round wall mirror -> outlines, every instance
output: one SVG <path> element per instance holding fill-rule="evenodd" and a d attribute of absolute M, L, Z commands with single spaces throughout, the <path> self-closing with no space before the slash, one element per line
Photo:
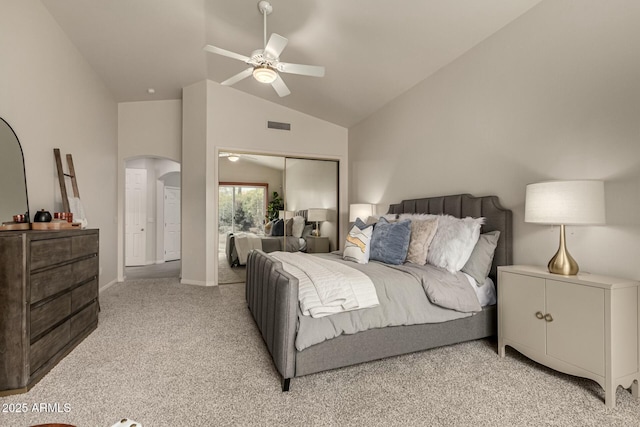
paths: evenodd
<path fill-rule="evenodd" d="M 11 127 L 4 119 L 0 118 L 0 230 L 20 229 L 24 228 L 20 224 L 24 224 L 26 229 L 30 219 L 23 152 L 17 136 Z M 22 215 L 22 217 L 17 217 L 19 224 L 15 224 L 14 216 Z"/>

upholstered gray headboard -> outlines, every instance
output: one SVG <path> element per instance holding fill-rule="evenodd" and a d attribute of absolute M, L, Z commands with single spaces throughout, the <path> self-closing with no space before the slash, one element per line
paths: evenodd
<path fill-rule="evenodd" d="M 497 196 L 475 197 L 469 194 L 454 195 L 405 200 L 398 204 L 390 205 L 388 213 L 409 213 L 447 214 L 458 218 L 471 217 L 485 217 L 486 221 L 481 230 L 482 233 L 496 230 L 500 231 L 500 236 L 494 257 L 490 276 L 495 282 L 497 277 L 497 266 L 512 264 L 512 245 L 513 241 L 512 228 L 512 211 L 501 207 Z"/>

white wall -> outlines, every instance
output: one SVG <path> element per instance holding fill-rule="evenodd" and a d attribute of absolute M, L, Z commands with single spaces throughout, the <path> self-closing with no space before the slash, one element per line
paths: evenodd
<path fill-rule="evenodd" d="M 236 162 L 230 162 L 227 158 L 219 157 L 218 168 L 219 172 L 218 176 L 219 182 L 265 183 L 268 184 L 268 199 L 272 200 L 272 194 L 275 190 L 282 197 L 284 197 L 283 186 L 283 169 L 278 169 L 254 163 L 248 160 L 241 159 Z M 283 168 L 284 168 L 284 158 L 281 158 Z"/>
<path fill-rule="evenodd" d="M 183 90 L 183 160 L 190 168 L 183 168 L 182 196 L 183 200 L 183 232 L 182 236 L 183 258 L 183 283 L 217 285 L 218 237 L 217 231 L 218 151 L 258 152 L 268 154 L 335 159 L 340 161 L 342 215 L 346 217 L 347 183 L 346 165 L 348 152 L 347 147 L 347 129 L 210 81 L 193 84 Z M 266 129 L 267 120 L 291 123 L 291 132 Z M 188 210 L 191 221 L 185 221 L 184 216 Z M 187 250 L 192 260 L 187 264 Z"/>
<path fill-rule="evenodd" d="M 124 281 L 124 234 L 125 168 L 127 161 L 143 158 L 153 158 L 157 160 L 151 168 L 153 172 L 151 183 L 148 187 L 150 212 L 156 212 L 156 179 L 168 171 L 173 170 L 173 166 L 163 169 L 163 165 L 172 163 L 161 162 L 160 159 L 167 159 L 177 163 L 181 163 L 182 127 L 182 100 L 161 100 L 157 101 L 129 102 L 118 104 L 118 158 L 117 175 L 118 179 L 117 192 L 118 207 L 117 211 L 118 225 L 117 235 L 118 261 L 118 281 Z M 157 261 L 156 241 L 158 232 L 148 233 L 147 240 L 152 247 L 147 249 L 147 262 L 153 262 Z M 158 222 L 154 215 L 154 230 Z"/>
<path fill-rule="evenodd" d="M 203 81 L 183 88 L 183 113 L 182 156 L 183 163 L 189 166 L 182 169 L 181 215 L 182 221 L 181 237 L 182 255 L 182 283 L 200 285 L 215 284 L 214 269 L 211 265 L 211 259 L 217 257 L 217 247 L 213 248 L 210 242 L 215 236 L 211 217 L 217 217 L 213 199 L 213 189 L 217 181 L 213 176 L 211 163 L 217 162 L 217 153 L 208 152 L 207 139 L 208 135 L 207 122 L 207 82 Z"/>
<path fill-rule="evenodd" d="M 514 262 L 545 265 L 558 247 L 558 228 L 523 223 L 525 184 L 549 179 L 601 179 L 606 181 L 607 226 L 567 227 L 568 248 L 583 270 L 640 279 L 640 265 L 637 260 L 640 249 L 640 125 L 640 1 L 554 0 L 542 3 L 440 71 L 353 128 L 349 131 L 350 202 L 377 202 L 379 211 L 384 211 L 390 203 L 409 198 L 467 192 L 477 195 L 497 194 L 505 206 L 514 210 Z"/>
<path fill-rule="evenodd" d="M 103 83 L 69 40 L 42 4 L 37 1 L 3 1 L 0 16 L 0 114 L 15 129 L 24 150 L 30 210 L 34 212 L 43 208 L 52 212 L 62 210 L 61 200 L 52 148 L 60 148 L 62 155 L 72 154 L 80 193 L 90 228 L 100 228 L 100 286 L 103 288 L 116 280 L 116 181 L 117 131 L 117 106 Z"/>

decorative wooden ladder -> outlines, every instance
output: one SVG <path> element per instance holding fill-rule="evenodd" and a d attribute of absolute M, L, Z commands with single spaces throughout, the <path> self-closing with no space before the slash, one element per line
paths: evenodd
<path fill-rule="evenodd" d="M 57 169 L 58 178 L 60 186 L 63 206 L 64 212 L 71 212 L 70 208 L 65 179 L 65 176 L 71 178 L 73 197 L 80 198 L 75 171 L 71 154 L 67 154 L 66 156 L 69 172 L 69 174 L 65 174 L 63 168 L 60 152 L 59 148 L 53 148 Z"/>

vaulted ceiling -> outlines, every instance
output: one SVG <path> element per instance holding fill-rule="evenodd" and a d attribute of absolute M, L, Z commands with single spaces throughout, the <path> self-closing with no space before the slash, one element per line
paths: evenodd
<path fill-rule="evenodd" d="M 526 12 L 542 0 L 367 0 L 270 0 L 274 10 L 268 17 L 268 34 L 277 33 L 290 40 L 281 57 L 281 61 L 326 66 L 326 76 L 321 78 L 281 74 L 292 94 L 281 99 L 271 87 L 249 77 L 236 84 L 233 88 L 346 127 L 350 127 L 457 58 Z M 203 46 L 210 44 L 248 56 L 255 50 L 263 47 L 263 18 L 257 7 L 258 0 L 41 0 L 73 43 L 103 80 L 117 102 L 169 99 L 181 99 L 181 88 L 205 79 L 221 82 L 248 67 L 240 61 L 204 52 Z M 155 94 L 147 93 L 153 87 Z"/>

